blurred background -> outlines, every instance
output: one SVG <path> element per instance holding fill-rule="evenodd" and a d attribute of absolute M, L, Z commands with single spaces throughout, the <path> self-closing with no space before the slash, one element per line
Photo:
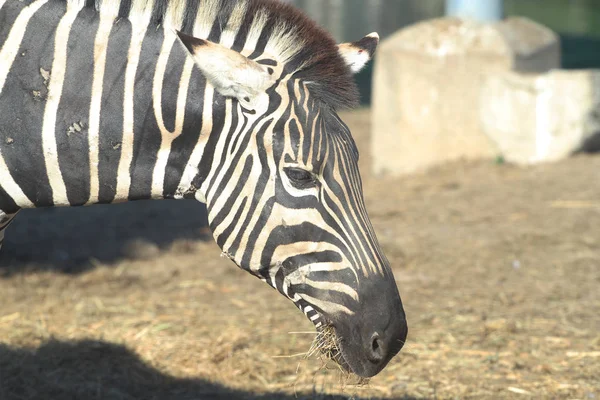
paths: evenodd
<path fill-rule="evenodd" d="M 304 10 L 314 19 L 324 26 L 340 41 L 355 40 L 358 32 L 367 31 L 377 31 L 384 38 L 401 28 L 421 20 L 435 18 L 443 16 L 446 8 L 445 0 L 283 0 Z M 600 15 L 600 4 L 594 0 L 504 0 L 504 16 L 526 16 L 546 25 L 551 28 L 565 34 L 595 37 L 600 37 L 600 28 L 597 22 Z"/>
<path fill-rule="evenodd" d="M 299 7 L 331 32 L 338 42 L 359 40 L 365 34 L 375 31 L 384 39 L 400 29 L 419 21 L 445 16 L 446 0 L 282 0 Z M 600 2 L 595 0 L 503 0 L 504 16 L 524 16 L 542 24 L 557 32 L 560 36 L 562 51 L 562 67 L 567 68 L 589 68 L 600 67 Z M 371 86 L 372 64 L 357 77 L 362 96 L 363 105 L 371 102 Z"/>

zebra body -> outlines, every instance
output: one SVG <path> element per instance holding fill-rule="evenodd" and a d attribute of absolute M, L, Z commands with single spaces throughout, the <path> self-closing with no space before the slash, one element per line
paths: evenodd
<path fill-rule="evenodd" d="M 153 198 L 173 198 L 187 192 L 197 171 L 203 148 L 200 136 L 209 137 L 211 126 L 202 123 L 204 97 L 214 93 L 204 90 L 206 81 L 181 46 L 175 43 L 176 35 L 165 29 L 142 28 L 126 19 L 117 20 L 115 15 L 106 16 L 86 7 L 77 12 L 77 4 L 70 10 L 66 2 L 49 1 L 28 19 L 28 24 L 21 41 L 7 35 L 2 51 L 12 57 L 12 71 L 7 74 L 9 66 L 3 62 L 0 80 L 6 75 L 5 89 L 0 99 L 3 116 L 0 131 L 5 169 L 2 164 L 3 188 L 10 191 L 10 198 L 3 196 L 0 205 L 4 210 L 12 211 L 19 207 L 67 206 Z M 18 15 L 15 20 L 22 16 L 23 3 L 11 1 L 2 10 L 10 16 L 11 11 Z M 27 119 L 21 117 L 23 110 L 30 110 Z M 11 26 L 3 25 L 3 35 Z M 5 110 L 14 114 L 5 118 Z M 5 182 L 11 175 L 14 182 Z M 16 134 L 30 131 L 31 135 Z"/>
<path fill-rule="evenodd" d="M 91 3 L 80 0 L 0 0 L 0 231 L 1 235 L 19 209 L 32 207 L 73 206 L 144 199 L 194 198 L 207 204 L 209 223 L 219 247 L 238 265 L 260 278 L 296 303 L 319 330 L 328 325 L 335 327 L 341 350 L 336 359 L 356 374 L 368 376 L 378 372 L 401 347 L 406 336 L 406 322 L 393 276 L 378 245 L 363 204 L 356 149 L 349 131 L 337 115 L 335 109 L 355 103 L 355 87 L 350 77 L 370 59 L 378 40 L 373 34 L 356 43 L 337 45 L 319 28 L 291 7 L 268 0 L 107 0 Z M 375 333 L 369 323 L 365 318 L 378 320 Z"/>

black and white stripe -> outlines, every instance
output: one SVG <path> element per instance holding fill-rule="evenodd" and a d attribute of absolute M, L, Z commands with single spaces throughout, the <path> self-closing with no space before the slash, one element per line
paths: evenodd
<path fill-rule="evenodd" d="M 361 282 L 393 279 L 366 214 L 357 164 L 358 154 L 349 131 L 336 114 L 336 108 L 354 103 L 356 90 L 350 76 L 371 57 L 378 38 L 373 34 L 354 44 L 337 45 L 319 28 L 290 6 L 269 0 L 103 0 L 92 3 L 82 0 L 0 0 L 0 234 L 20 208 L 82 205 L 142 199 L 195 198 L 207 204 L 210 225 L 219 246 L 228 257 L 293 300 L 319 328 L 342 315 L 352 316 L 362 311 Z M 398 297 L 394 284 L 389 295 Z"/>

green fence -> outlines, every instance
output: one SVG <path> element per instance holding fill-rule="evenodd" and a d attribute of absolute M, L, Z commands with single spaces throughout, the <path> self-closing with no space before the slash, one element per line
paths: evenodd
<path fill-rule="evenodd" d="M 600 1 L 596 0 L 505 0 L 505 10 L 507 15 L 516 15 L 525 16 L 547 26 L 560 34 L 562 51 L 562 66 L 567 69 L 584 68 L 600 68 Z"/>

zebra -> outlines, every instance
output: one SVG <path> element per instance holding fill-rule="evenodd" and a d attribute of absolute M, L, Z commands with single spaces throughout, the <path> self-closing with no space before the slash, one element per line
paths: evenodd
<path fill-rule="evenodd" d="M 334 332 L 337 353 L 330 355 L 346 370 L 367 378 L 376 375 L 401 349 L 407 337 L 406 317 L 393 273 L 376 237 L 365 208 L 358 165 L 358 150 L 349 130 L 337 112 L 356 105 L 358 97 L 353 77 L 372 58 L 380 37 L 373 33 L 356 42 L 337 45 L 330 35 L 293 6 L 273 0 L 0 0 L 0 236 L 21 208 L 93 205 L 144 199 L 195 199 L 206 204 L 210 229 L 225 257 L 291 299 L 321 333 L 326 329 Z"/>

